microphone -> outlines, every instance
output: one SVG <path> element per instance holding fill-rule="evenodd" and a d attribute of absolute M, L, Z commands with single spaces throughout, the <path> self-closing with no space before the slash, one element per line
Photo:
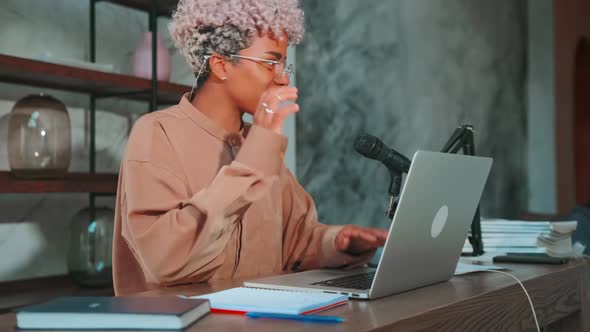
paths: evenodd
<path fill-rule="evenodd" d="M 380 140 L 376 137 L 369 134 L 363 134 L 356 137 L 354 144 L 354 149 L 367 158 L 381 161 L 388 169 L 392 174 L 397 173 L 408 173 L 411 163 L 409 159 L 396 151 L 388 147 Z"/>

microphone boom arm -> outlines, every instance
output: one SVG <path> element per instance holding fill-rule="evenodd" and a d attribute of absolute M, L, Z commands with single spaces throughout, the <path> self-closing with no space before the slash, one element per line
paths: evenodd
<path fill-rule="evenodd" d="M 398 204 L 401 187 L 402 179 L 402 173 L 390 170 L 390 177 L 391 175 L 389 190 L 390 197 L 390 201 L 388 209 L 386 213 L 389 220 L 393 220 L 393 217 Z"/>
<path fill-rule="evenodd" d="M 463 125 L 456 128 L 452 135 L 441 151 L 447 153 L 457 153 L 461 149 L 463 150 L 463 154 L 473 156 L 475 155 L 474 140 L 474 131 L 472 125 Z M 478 256 L 483 255 L 484 251 L 481 228 L 480 206 L 478 204 L 471 226 L 470 234 L 468 235 L 468 239 L 472 247 L 473 251 L 469 256 Z"/>

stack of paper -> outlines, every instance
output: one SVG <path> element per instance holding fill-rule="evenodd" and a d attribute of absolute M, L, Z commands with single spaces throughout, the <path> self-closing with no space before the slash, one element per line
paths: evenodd
<path fill-rule="evenodd" d="M 552 256 L 566 257 L 574 254 L 572 243 L 571 236 L 577 225 L 577 221 L 562 221 L 558 222 L 538 221 L 527 221 L 496 219 L 486 219 L 481 221 L 482 237 L 485 252 L 496 252 L 500 253 L 513 252 L 527 252 L 546 253 Z M 462 252 L 472 252 L 471 245 L 466 241 Z"/>
<path fill-rule="evenodd" d="M 537 245 L 540 247 L 544 247 L 548 255 L 556 257 L 569 257 L 574 255 L 574 248 L 572 244 L 572 234 L 576 229 L 577 225 L 577 221 L 569 221 L 567 222 L 557 222 L 551 223 L 551 229 L 549 232 L 545 232 L 539 235 L 537 239 Z"/>

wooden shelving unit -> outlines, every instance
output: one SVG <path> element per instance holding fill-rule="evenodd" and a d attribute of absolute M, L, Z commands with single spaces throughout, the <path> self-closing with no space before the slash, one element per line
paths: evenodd
<path fill-rule="evenodd" d="M 92 94 L 96 96 L 115 96 L 132 100 L 149 101 L 151 97 L 151 80 L 126 75 L 102 72 L 27 59 L 5 54 L 0 54 L 0 81 L 3 82 L 50 88 Z M 0 193 L 31 193 L 54 192 L 91 192 L 103 194 L 116 192 L 117 180 L 117 174 L 68 174 L 65 178 L 48 180 L 24 180 L 13 177 L 9 172 L 0 172 Z M 158 100 L 163 104 L 174 104 L 179 100 L 183 93 L 190 90 L 190 87 L 178 84 L 159 81 L 157 90 Z"/>
<path fill-rule="evenodd" d="M 130 8 L 131 8 L 148 12 L 151 12 L 153 7 L 151 1 L 147 0 L 102 0 L 113 3 Z M 170 16 L 178 1 L 179 0 L 158 0 L 156 4 L 156 12 L 158 16 Z"/>
<path fill-rule="evenodd" d="M 117 188 L 118 174 L 97 174 L 95 168 L 96 136 L 96 103 L 97 99 L 114 97 L 149 102 L 149 111 L 156 111 L 158 105 L 176 104 L 184 93 L 192 87 L 153 79 L 144 79 L 128 75 L 105 72 L 52 63 L 4 54 L 0 54 L 0 82 L 40 87 L 89 94 L 90 142 L 89 146 L 90 164 L 89 173 L 71 173 L 61 178 L 49 179 L 21 179 L 13 176 L 11 172 L 0 172 L 0 193 L 55 193 L 59 192 L 78 193 L 89 193 L 90 208 L 94 208 L 95 204 L 94 199 L 97 194 L 114 194 Z M 100 288 L 86 288 L 78 286 L 69 276 L 57 276 L 10 282 L 0 282 L 0 312 L 9 310 L 29 304 L 41 302 L 57 296 L 78 295 L 114 295 L 112 287 Z M 178 1 L 174 0 L 86 0 L 90 2 L 89 11 L 89 60 L 93 63 L 96 59 L 96 6 L 100 3 L 110 3 L 146 12 L 149 17 L 149 31 L 157 31 L 157 17 L 170 16 Z M 156 71 L 155 35 L 153 35 L 152 73 L 155 78 Z"/>
<path fill-rule="evenodd" d="M 48 179 L 24 179 L 18 178 L 9 172 L 0 172 L 0 193 L 48 193 L 52 192 L 83 193 L 92 192 L 102 194 L 114 193 L 117 189 L 118 176 L 115 174 L 109 174 L 69 173 L 64 178 Z"/>
<path fill-rule="evenodd" d="M 51 63 L 4 54 L 0 54 L 0 82 L 42 87 L 46 88 L 90 94 L 96 98 L 117 97 L 131 100 L 146 101 L 152 100 L 152 80 L 126 75 L 99 71 Z M 116 192 L 117 174 L 70 174 L 63 179 L 41 180 L 24 180 L 13 177 L 9 172 L 0 172 L 0 193 L 88 192 L 107 194 Z M 182 94 L 190 90 L 190 86 L 161 81 L 157 81 L 156 93 L 158 104 L 174 104 L 178 102 Z M 153 6 L 152 0 L 102 0 L 111 3 L 151 13 Z M 177 0 L 157 0 L 156 5 L 156 14 L 162 16 L 168 16 L 175 7 Z"/>
<path fill-rule="evenodd" d="M 0 54 L 0 81 L 4 82 L 34 86 L 93 94 L 99 97 L 115 96 L 128 99 L 149 101 L 151 94 L 151 80 L 125 75 L 91 70 L 22 58 L 4 54 Z M 190 91 L 190 86 L 158 81 L 157 93 L 159 102 L 163 104 L 176 104 L 184 92 Z"/>

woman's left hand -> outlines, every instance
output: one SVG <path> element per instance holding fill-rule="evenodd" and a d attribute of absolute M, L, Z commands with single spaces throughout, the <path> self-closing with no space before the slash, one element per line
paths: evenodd
<path fill-rule="evenodd" d="M 378 248 L 384 245 L 388 235 L 388 231 L 384 229 L 361 227 L 354 225 L 345 225 L 336 236 L 334 244 L 336 249 L 340 251 L 352 254 L 361 254 Z"/>
<path fill-rule="evenodd" d="M 253 118 L 254 125 L 270 129 L 278 134 L 282 134 L 284 120 L 289 115 L 299 111 L 299 105 L 294 103 L 283 106 L 281 106 L 281 101 L 290 101 L 295 102 L 298 96 L 298 92 L 297 88 L 290 86 L 271 87 L 263 93 L 259 101 L 259 104 Z"/>

